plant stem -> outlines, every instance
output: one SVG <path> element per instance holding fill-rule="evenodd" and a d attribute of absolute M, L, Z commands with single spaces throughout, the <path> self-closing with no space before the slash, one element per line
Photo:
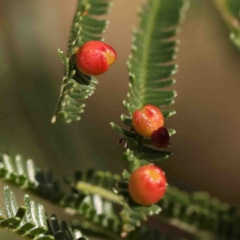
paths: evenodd
<path fill-rule="evenodd" d="M 64 80 L 63 78 L 63 83 L 61 87 L 59 99 L 55 110 L 54 115 L 51 119 L 51 122 L 52 124 L 56 122 L 57 118 L 57 113 L 59 110 L 62 103 L 62 102 L 64 95 L 64 91 L 65 83 L 64 85 Z"/>
<path fill-rule="evenodd" d="M 106 199 L 112 202 L 117 204 L 122 205 L 124 204 L 122 196 L 119 196 L 115 194 L 111 191 L 98 186 L 95 186 L 91 184 L 89 184 L 85 182 L 78 182 L 76 185 L 76 189 L 85 193 L 86 194 L 97 194 Z"/>

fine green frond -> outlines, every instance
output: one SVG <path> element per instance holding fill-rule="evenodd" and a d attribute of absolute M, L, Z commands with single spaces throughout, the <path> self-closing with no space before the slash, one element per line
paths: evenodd
<path fill-rule="evenodd" d="M 173 104 L 176 92 L 172 90 L 164 90 L 162 89 L 172 85 L 176 81 L 171 77 L 176 73 L 177 67 L 173 61 L 175 60 L 178 42 L 176 39 L 176 35 L 178 31 L 178 26 L 184 15 L 183 7 L 186 1 L 182 0 L 166 1 L 168 0 L 148 0 L 139 13 L 140 22 L 139 24 L 141 29 L 133 31 L 132 53 L 129 58 L 128 63 L 130 79 L 130 94 L 128 94 L 128 100 L 124 102 L 124 104 L 130 114 L 140 108 L 147 104 L 153 104 L 160 108 Z"/>
<path fill-rule="evenodd" d="M 30 159 L 26 161 L 20 155 L 16 155 L 15 158 L 10 157 L 8 154 L 4 153 L 0 153 L 0 178 L 5 179 L 3 180 L 8 181 L 21 187 L 22 188 L 36 188 L 38 184 L 35 177 L 36 173 L 36 169 L 34 165 L 34 162 Z"/>
<path fill-rule="evenodd" d="M 120 134 L 127 143 L 126 145 L 127 149 L 122 159 L 129 161 L 130 172 L 142 165 L 150 163 L 156 163 L 171 156 L 171 151 L 156 149 L 150 140 L 143 137 L 136 133 L 133 128 L 131 116 L 134 111 L 141 108 L 147 104 L 151 104 L 160 108 L 165 118 L 170 117 L 175 114 L 175 110 L 170 109 L 162 109 L 162 107 L 173 104 L 176 94 L 175 90 L 163 89 L 175 83 L 175 80 L 171 77 L 176 73 L 177 67 L 174 61 L 176 55 L 178 42 L 176 36 L 178 30 L 179 24 L 183 18 L 189 1 L 183 0 L 176 0 L 172 1 L 164 0 L 149 0 L 143 6 L 139 13 L 140 23 L 139 30 L 133 30 L 133 39 L 132 52 L 129 58 L 128 63 L 130 83 L 129 82 L 130 92 L 127 96 L 127 100 L 123 102 L 130 116 L 122 115 L 121 118 L 122 122 L 132 129 L 129 131 L 123 129 L 114 123 L 111 123 L 112 128 Z M 173 129 L 168 129 L 170 136 L 177 132 Z"/>
<path fill-rule="evenodd" d="M 123 195 L 127 201 L 129 198 L 126 182 L 120 182 L 120 176 L 112 174 L 108 172 L 101 172 L 99 171 L 95 172 L 90 170 L 85 174 L 78 172 L 75 175 L 75 180 L 71 182 L 75 193 L 83 193 L 93 195 L 91 196 L 96 197 L 96 193 L 98 194 L 97 196 L 101 197 L 102 201 L 107 200 L 106 202 L 109 207 L 111 203 L 115 203 L 122 206 L 120 214 L 121 221 L 118 220 L 115 224 L 115 232 L 123 236 L 127 236 L 128 232 L 135 230 L 135 228 L 141 225 L 141 222 L 147 220 L 148 216 L 159 213 L 161 209 L 159 206 L 153 205 L 149 207 L 144 207 L 134 204 L 130 201 L 129 203 L 124 200 Z M 111 217 L 115 215 L 112 212 Z M 114 187 L 114 192 L 111 191 Z M 106 216 L 107 211 L 104 211 Z M 125 192 L 126 194 L 122 193 Z M 110 230 L 113 231 L 113 229 Z"/>
<path fill-rule="evenodd" d="M 74 228 L 77 228 L 83 231 L 83 232 L 92 236 L 97 233 L 96 237 L 99 236 L 106 237 L 112 239 L 120 239 L 121 226 L 121 222 L 119 218 L 115 213 L 113 207 L 113 203 L 120 205 L 123 205 L 124 201 L 123 197 L 115 194 L 112 190 L 120 179 L 120 175 L 114 175 L 109 172 L 106 172 L 89 170 L 85 174 L 79 171 L 75 172 L 74 179 L 68 179 L 68 183 L 71 187 L 73 192 L 76 196 L 82 196 L 83 194 L 86 196 L 83 201 L 79 202 L 70 208 L 75 209 L 75 213 L 77 218 L 73 223 Z M 79 219 L 81 220 L 79 225 Z"/>
<path fill-rule="evenodd" d="M 72 212 L 72 208 L 70 211 L 75 215 L 75 219 L 72 223 L 72 228 L 81 230 L 85 234 L 91 236 L 101 237 L 103 238 L 120 240 L 121 223 L 119 217 L 115 214 L 112 203 L 103 199 L 98 195 L 92 195 L 94 196 L 89 196 L 85 198 L 83 202 L 77 206 L 75 212 Z"/>
<path fill-rule="evenodd" d="M 94 198 L 98 197 L 102 201 L 109 206 L 113 203 L 123 206 L 120 213 L 121 223 L 119 220 L 115 220 L 115 233 L 120 234 L 121 232 L 121 236 L 126 236 L 131 231 L 135 230 L 135 228 L 141 225 L 141 222 L 147 220 L 148 216 L 159 213 L 161 209 L 158 205 L 153 205 L 148 207 L 144 207 L 137 205 L 132 202 L 128 193 L 128 184 L 125 182 L 120 182 L 121 178 L 117 175 L 113 175 L 108 172 L 101 172 L 99 171 L 95 172 L 90 170 L 85 175 L 81 172 L 77 172 L 75 175 L 75 180 L 69 181 L 73 187 L 75 193 L 83 193 L 88 194 Z M 105 215 L 105 217 L 109 216 L 106 211 L 100 211 L 103 218 L 103 212 Z M 86 219 L 87 213 L 81 213 L 80 215 L 84 216 Z M 110 219 L 115 215 L 112 212 Z M 97 205 L 95 205 L 94 209 L 97 210 Z M 81 207 L 77 209 L 86 209 L 81 206 Z M 113 188 L 114 192 L 111 192 Z M 125 202 L 129 200 L 131 202 Z M 82 228 L 79 229 L 83 230 Z M 106 235 L 109 236 L 109 234 Z"/>
<path fill-rule="evenodd" d="M 63 190 L 64 188 L 59 180 L 55 179 L 51 171 L 45 172 L 35 167 L 33 161 L 31 160 L 24 161 L 22 157 L 18 155 L 14 158 L 12 158 L 7 154 L 0 154 L 0 177 L 4 180 L 25 189 L 27 189 L 41 197 L 50 201 L 66 209 L 67 213 L 75 215 L 81 220 L 78 224 L 79 227 L 92 235 L 101 233 L 105 236 L 113 236 L 118 237 L 120 234 L 121 224 L 119 219 L 113 210 L 112 203 L 122 204 L 123 198 L 112 192 L 112 189 L 120 178 L 120 176 L 109 173 L 99 172 L 90 170 L 85 173 L 79 171 L 75 173 L 74 179 L 65 179 L 65 182 L 68 186 L 66 191 Z"/>
<path fill-rule="evenodd" d="M 112 174 L 109 172 L 95 171 L 91 169 L 84 173 L 80 171 L 75 172 L 74 178 L 66 178 L 64 183 L 68 185 L 69 191 L 67 192 L 63 190 L 64 188 L 59 180 L 54 179 L 53 172 L 51 171 L 44 172 L 44 171 L 36 167 L 32 159 L 25 160 L 22 156 L 18 155 L 13 157 L 3 152 L 0 156 L 0 178 L 6 181 L 25 189 L 28 189 L 41 196 L 55 203 L 57 203 L 63 206 L 69 206 L 70 202 L 76 200 L 75 194 L 78 193 L 78 197 L 85 198 L 89 194 L 93 195 L 97 194 L 105 199 L 115 203 L 121 204 L 122 198 L 113 193 L 112 189 L 121 178 L 118 174 Z"/>
<path fill-rule="evenodd" d="M 176 72 L 177 67 L 173 62 L 175 58 L 177 44 L 176 35 L 178 31 L 178 26 L 185 13 L 187 1 L 183 0 L 176 0 L 172 1 L 164 0 L 149 0 L 143 5 L 142 9 L 139 13 L 140 23 L 140 29 L 133 31 L 133 40 L 132 53 L 129 58 L 128 63 L 130 81 L 129 86 L 131 92 L 127 95 L 127 99 L 123 103 L 129 113 L 129 116 L 123 115 L 121 117 L 122 122 L 130 128 L 130 131 L 125 130 L 114 123 L 111 123 L 111 127 L 120 134 L 125 143 L 126 151 L 123 155 L 123 159 L 127 161 L 131 172 L 143 165 L 151 163 L 156 163 L 168 157 L 172 153 L 169 151 L 156 149 L 151 142 L 150 139 L 146 139 L 134 131 L 131 116 L 134 111 L 141 108 L 147 104 L 151 104 L 161 108 L 165 119 L 175 114 L 175 110 L 162 110 L 162 107 L 167 106 L 173 103 L 176 92 L 172 90 L 162 90 L 176 82 L 171 76 Z M 123 176 L 127 182 L 120 182 L 115 192 L 129 199 L 129 204 L 124 205 L 121 215 L 123 225 L 122 234 L 126 235 L 140 225 L 142 220 L 146 220 L 149 215 L 158 214 L 161 210 L 160 206 L 154 205 L 145 207 L 137 206 L 130 197 L 128 191 L 128 180 L 130 173 L 125 170 Z M 176 132 L 172 129 L 168 129 L 171 136 Z"/>
<path fill-rule="evenodd" d="M 74 173 L 74 178 L 66 178 L 65 182 L 68 186 L 70 190 L 70 193 L 64 193 L 61 191 L 60 182 L 54 179 L 52 174 L 45 174 L 41 172 L 35 176 L 38 182 L 41 187 L 42 191 L 39 191 L 40 187 L 35 192 L 65 208 L 67 213 L 76 217 L 75 221 L 73 223 L 73 227 L 81 230 L 88 235 L 95 236 L 93 235 L 99 236 L 100 235 L 109 237 L 116 239 L 120 235 L 121 225 L 120 219 L 115 213 L 113 207 L 113 202 L 122 205 L 123 200 L 122 196 L 119 196 L 112 192 L 112 189 L 120 178 L 120 176 L 112 174 L 108 172 L 94 171 L 91 169 L 85 173 L 78 171 Z M 54 198 L 50 196 L 54 191 L 57 196 L 61 196 L 61 198 Z"/>
<path fill-rule="evenodd" d="M 216 6 L 219 10 L 221 14 L 223 19 L 228 27 L 230 31 L 230 39 L 236 47 L 240 50 L 240 14 L 239 16 L 240 8 L 240 1 L 238 0 L 214 0 Z"/>
<path fill-rule="evenodd" d="M 34 162 L 30 159 L 27 160 L 22 157 L 23 156 L 17 155 L 13 157 L 5 153 L 0 153 L 0 178 L 10 183 L 18 186 L 23 189 L 28 189 L 40 196 L 52 201 L 53 202 L 61 204 L 64 199 L 66 203 L 69 198 L 68 194 L 63 191 L 59 181 L 53 178 L 53 173 L 50 171 L 46 172 L 46 173 L 41 170 L 35 166 Z"/>
<path fill-rule="evenodd" d="M 115 229 L 109 229 L 112 231 L 123 236 L 127 236 L 128 232 L 135 230 L 135 228 L 141 225 L 141 222 L 147 220 L 148 215 L 158 214 L 161 209 L 159 206 L 153 205 L 150 207 L 144 207 L 131 203 L 126 202 L 123 198 L 123 195 L 127 201 L 129 199 L 129 195 L 125 196 L 122 193 L 122 189 L 120 186 L 126 182 L 120 182 L 120 176 L 112 174 L 108 172 L 102 172 L 98 171 L 96 172 L 90 171 L 85 175 L 78 172 L 75 176 L 75 183 L 72 181 L 75 191 L 78 192 L 93 195 L 91 196 L 96 197 L 96 193 L 98 194 L 97 196 L 101 197 L 102 201 L 107 200 L 106 202 L 107 206 L 111 206 L 111 203 L 115 203 L 122 206 L 120 214 L 121 221 L 115 221 Z M 112 218 L 115 215 L 112 213 L 110 217 Z M 111 191 L 114 187 L 114 192 Z M 104 211 L 106 216 L 107 211 Z M 115 187 L 117 183 L 118 187 Z M 97 209 L 95 205 L 95 209 Z"/>
<path fill-rule="evenodd" d="M 47 219 L 45 211 L 43 206 L 35 202 L 27 195 L 24 196 L 24 205 L 19 208 L 14 194 L 9 188 L 10 187 L 4 186 L 4 208 L 0 207 L 0 227 L 24 238 L 24 239 L 43 240 L 88 240 L 81 236 L 81 232 L 74 233 L 67 224 L 66 222 L 62 222 L 61 226 L 58 225 L 58 221 L 56 221 L 56 217 L 54 214 L 51 218 L 51 222 Z"/>
<path fill-rule="evenodd" d="M 205 240 L 204 236 L 208 235 L 213 240 L 219 239 L 224 240 L 236 240 L 240 239 L 240 209 L 236 207 L 233 207 L 229 204 L 222 202 L 218 199 L 210 197 L 206 192 L 195 192 L 191 194 L 181 191 L 174 187 L 168 186 L 166 194 L 160 202 L 150 207 L 145 207 L 145 211 L 148 211 L 145 217 L 148 215 L 158 214 L 161 210 L 161 215 L 158 215 L 158 219 L 162 222 L 170 225 L 197 237 L 197 239 L 201 239 Z M 136 205 L 129 205 L 132 206 L 128 209 L 129 213 L 124 215 L 126 219 L 122 218 L 124 229 L 131 231 L 140 224 L 140 222 L 136 213 Z M 130 198 L 128 190 L 128 180 L 131 174 L 125 170 L 123 176 L 126 181 L 124 182 L 119 182 L 115 191 L 127 198 Z M 157 211 L 154 214 L 154 207 Z M 154 206 L 151 213 L 150 209 Z M 130 233 L 129 237 L 133 235 Z"/>
<path fill-rule="evenodd" d="M 50 235 L 46 234 L 48 228 L 47 227 L 45 211 L 43 206 L 32 201 L 28 195 L 25 195 L 24 200 L 24 206 L 18 207 L 14 193 L 6 186 L 4 189 L 4 208 L 0 207 L 0 227 L 10 231 L 25 238 L 33 239 L 50 240 L 54 239 L 54 237 Z"/>
<path fill-rule="evenodd" d="M 59 100 L 53 117 L 51 121 L 53 123 L 60 119 L 67 123 L 80 120 L 80 114 L 83 113 L 85 105 L 83 101 L 92 95 L 96 88 L 95 86 L 98 82 L 96 78 L 82 74 L 77 68 L 75 62 L 75 50 L 81 46 L 86 42 L 92 40 L 98 40 L 103 41 L 102 34 L 105 30 L 109 21 L 97 19 L 97 15 L 103 15 L 109 12 L 111 5 L 111 0 L 103 0 L 99 1 L 93 0 L 78 0 L 78 4 L 69 39 L 67 55 L 65 55 L 60 49 L 58 52 L 61 60 L 65 68 L 65 75 L 63 78 Z"/>
<path fill-rule="evenodd" d="M 159 204 L 162 208 L 162 212 L 159 218 L 166 217 L 168 222 L 174 226 L 179 226 L 184 225 L 180 223 L 186 223 L 194 227 L 198 230 L 209 231 L 217 236 L 213 239 L 230 240 L 236 240 L 240 239 L 240 209 L 236 207 L 232 207 L 231 205 L 222 202 L 218 199 L 210 197 L 208 193 L 202 192 L 196 192 L 192 194 L 188 194 L 173 187 L 168 187 L 167 193 L 163 199 Z"/>
<path fill-rule="evenodd" d="M 24 206 L 18 207 L 14 193 L 8 187 L 4 187 L 4 208 L 0 206 L 0 227 L 10 231 L 27 239 L 32 239 L 51 240 L 55 238 L 50 235 L 45 234 L 48 229 L 47 227 L 45 211 L 43 206 L 32 201 L 28 195 L 25 195 L 24 200 Z"/>

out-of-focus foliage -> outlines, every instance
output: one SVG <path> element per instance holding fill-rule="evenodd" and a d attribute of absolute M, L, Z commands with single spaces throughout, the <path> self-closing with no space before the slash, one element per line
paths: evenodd
<path fill-rule="evenodd" d="M 214 0 L 216 5 L 221 13 L 222 16 L 225 22 L 230 30 L 230 38 L 234 45 L 240 50 L 240 1 L 238 0 Z"/>

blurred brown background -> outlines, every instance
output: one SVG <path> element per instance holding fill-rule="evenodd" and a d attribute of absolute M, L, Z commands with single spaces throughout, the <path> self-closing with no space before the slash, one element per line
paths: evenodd
<path fill-rule="evenodd" d="M 64 174 L 71 174 L 76 168 L 84 170 L 90 167 L 120 173 L 125 165 L 120 158 L 124 148 L 116 144 L 119 137 L 109 126 L 110 120 L 120 124 L 120 115 L 125 112 L 122 103 L 128 90 L 128 74 L 125 62 L 130 51 L 131 37 L 130 27 L 136 23 L 136 9 L 140 6 L 141 0 L 116 0 L 110 18 L 110 26 L 105 36 L 107 43 L 113 46 L 118 52 L 118 60 L 108 72 L 98 78 L 100 83 L 95 94 L 87 102 L 87 107 L 81 121 L 70 125 L 59 123 L 51 126 L 50 119 L 56 105 L 63 74 L 63 67 L 57 55 L 57 47 L 66 50 L 67 40 L 76 2 L 67 0 L 37 1 L 26 0 L 22 1 L 8 0 L 0 0 L 0 148 L 14 155 L 19 153 L 28 158 L 33 158 L 38 166 L 46 170 L 52 169 L 59 178 Z M 180 66 L 175 87 L 179 95 L 174 106 L 178 114 L 166 122 L 168 127 L 174 127 L 178 133 L 172 139 L 174 155 L 160 165 L 165 169 L 170 184 L 175 185 L 187 191 L 202 190 L 210 191 L 211 195 L 233 204 L 239 205 L 240 195 L 240 151 L 239 147 L 240 139 L 240 115 L 239 111 L 240 93 L 240 54 L 230 42 L 228 38 L 228 32 L 212 2 L 208 0 L 192 0 L 191 8 L 184 23 L 180 36 L 181 40 L 178 62 Z M 53 209 L 49 208 L 50 214 Z"/>

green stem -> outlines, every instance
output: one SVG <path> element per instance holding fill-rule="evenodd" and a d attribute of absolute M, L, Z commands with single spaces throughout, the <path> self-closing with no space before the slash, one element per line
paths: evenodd
<path fill-rule="evenodd" d="M 54 124 L 56 122 L 57 118 L 57 114 L 61 107 L 62 102 L 63 100 L 64 94 L 65 82 L 64 84 L 65 78 L 63 78 L 62 86 L 61 87 L 59 99 L 55 110 L 54 115 L 51 119 L 51 123 Z"/>
<path fill-rule="evenodd" d="M 122 205 L 124 204 L 123 197 L 115 194 L 113 192 L 98 186 L 95 186 L 91 184 L 85 182 L 81 182 L 81 181 L 76 184 L 76 189 L 85 193 L 86 194 L 97 194 L 104 198 L 105 199 L 117 204 Z"/>

